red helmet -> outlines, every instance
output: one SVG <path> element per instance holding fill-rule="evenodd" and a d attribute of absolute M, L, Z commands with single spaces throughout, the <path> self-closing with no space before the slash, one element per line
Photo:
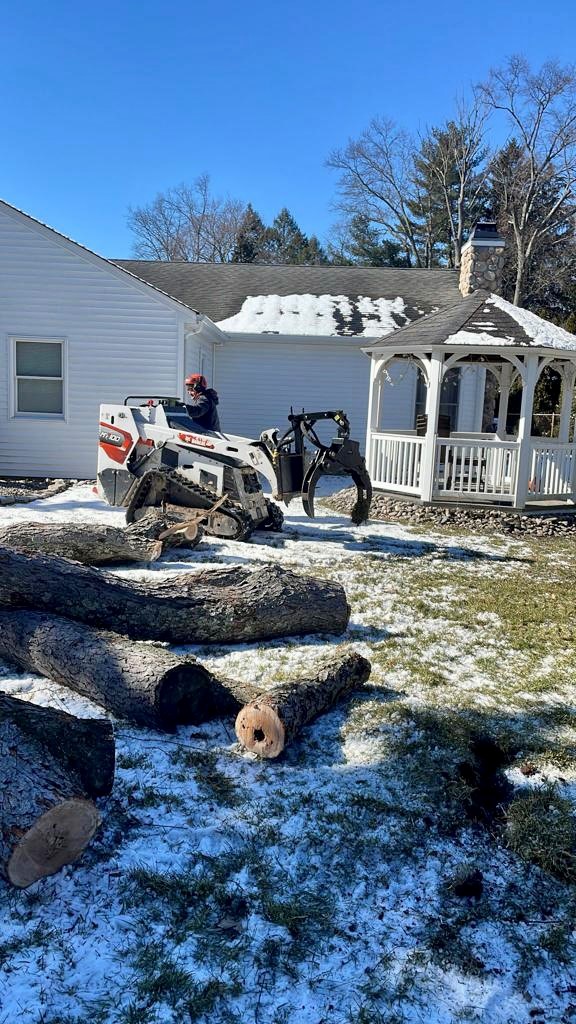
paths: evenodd
<path fill-rule="evenodd" d="M 187 388 L 198 388 L 207 389 L 207 382 L 205 377 L 202 374 L 196 373 L 195 374 L 191 374 L 186 377 L 185 384 Z"/>

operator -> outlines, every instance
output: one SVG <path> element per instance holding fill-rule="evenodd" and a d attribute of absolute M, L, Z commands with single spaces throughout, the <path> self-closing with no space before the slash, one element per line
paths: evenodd
<path fill-rule="evenodd" d="M 208 388 L 206 378 L 200 374 L 191 374 L 186 379 L 185 383 L 188 396 L 186 406 L 188 414 L 200 431 L 221 432 L 217 408 L 219 401 L 217 392 L 213 388 Z"/>

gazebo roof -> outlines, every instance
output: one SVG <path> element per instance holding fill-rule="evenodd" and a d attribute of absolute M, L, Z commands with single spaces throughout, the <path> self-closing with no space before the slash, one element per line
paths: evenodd
<path fill-rule="evenodd" d="M 363 350 L 375 354 L 392 350 L 409 351 L 441 346 L 450 349 L 461 347 L 482 349 L 486 347 L 500 348 L 553 349 L 576 352 L 576 336 L 536 315 L 486 291 L 479 290 L 436 313 L 430 314 L 382 339 L 376 344 Z"/>

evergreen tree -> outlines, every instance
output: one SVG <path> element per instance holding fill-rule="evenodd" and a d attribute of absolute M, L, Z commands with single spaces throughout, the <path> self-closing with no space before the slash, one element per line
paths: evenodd
<path fill-rule="evenodd" d="M 302 232 L 297 223 L 285 206 L 276 217 L 268 233 L 270 253 L 270 262 L 277 264 L 305 264 L 309 262 L 309 241 L 306 235 Z"/>
<path fill-rule="evenodd" d="M 457 120 L 451 120 L 441 127 L 433 128 L 422 141 L 419 149 L 414 155 L 413 181 L 417 199 L 411 203 L 410 208 L 420 231 L 425 265 L 431 266 L 439 263 L 458 268 L 463 240 L 475 222 L 486 213 L 486 204 L 489 190 L 486 180 L 486 149 L 483 144 L 483 118 L 477 107 L 461 108 Z"/>
<path fill-rule="evenodd" d="M 333 261 L 349 265 L 410 267 L 410 258 L 399 243 L 382 237 L 381 231 L 372 223 L 366 214 L 361 213 L 352 217 L 349 222 L 344 228 L 336 245 L 331 245 L 331 254 Z"/>
<path fill-rule="evenodd" d="M 238 263 L 264 263 L 269 262 L 269 233 L 262 220 L 250 203 L 248 205 L 238 231 L 231 262 Z"/>
<path fill-rule="evenodd" d="M 327 255 L 316 236 L 312 235 L 308 240 L 306 264 L 311 265 L 320 265 L 330 263 Z"/>

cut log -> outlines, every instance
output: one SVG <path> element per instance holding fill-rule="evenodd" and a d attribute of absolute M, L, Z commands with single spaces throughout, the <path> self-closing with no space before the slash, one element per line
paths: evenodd
<path fill-rule="evenodd" d="M 163 543 L 156 537 L 147 537 L 144 530 L 126 529 L 94 523 L 62 522 L 49 522 L 43 521 L 23 521 L 0 528 L 0 544 L 24 553 L 61 556 L 88 565 L 99 565 L 154 561 L 159 558 L 163 550 Z M 159 523 L 157 533 L 161 532 L 163 525 Z"/>
<path fill-rule="evenodd" d="M 318 633 L 341 634 L 346 627 L 349 615 L 345 592 L 339 584 L 296 574 L 275 564 L 266 564 L 253 571 L 239 566 L 194 571 L 135 581 L 119 578 L 109 573 L 60 558 L 25 554 L 3 547 L 0 551 L 0 605 L 25 607 L 60 614 L 137 639 L 154 639 L 177 643 L 233 643 L 284 636 Z"/>
<path fill-rule="evenodd" d="M 42 743 L 56 760 L 78 775 L 84 792 L 91 797 L 107 795 L 112 791 L 115 765 L 115 743 L 112 723 L 108 719 L 78 718 L 58 709 L 40 706 L 7 694 L 0 693 L 0 721 L 11 721 L 33 740 Z M 0 626 L 0 640 L 4 639 L 3 626 Z"/>
<path fill-rule="evenodd" d="M 0 720 L 0 869 L 13 884 L 24 888 L 41 878 L 56 872 L 64 865 L 75 861 L 86 847 L 100 823 L 100 817 L 94 803 L 85 799 L 82 785 L 78 776 L 66 769 L 48 752 L 47 748 L 21 729 L 8 717 Z"/>
<path fill-rule="evenodd" d="M 273 758 L 278 756 L 289 742 L 296 736 L 303 726 L 338 701 L 346 694 L 361 687 L 369 677 L 372 664 L 358 653 L 348 651 L 339 654 L 324 665 L 313 678 L 283 684 L 259 696 L 241 710 L 236 719 L 235 728 L 239 740 L 246 748 L 264 758 Z"/>
<path fill-rule="evenodd" d="M 203 535 L 202 525 L 197 525 L 195 530 L 188 529 L 188 524 L 193 510 L 172 506 L 165 509 L 154 507 L 147 508 L 137 520 L 125 528 L 126 535 L 135 540 L 161 541 L 163 552 L 169 548 L 178 547 L 192 548 L 197 546 Z"/>
<path fill-rule="evenodd" d="M 171 730 L 178 724 L 197 724 L 227 712 L 239 710 L 235 699 L 216 677 L 191 657 L 179 658 L 158 644 L 138 642 L 53 615 L 25 610 L 0 608 L 0 657 L 25 669 L 49 677 L 101 705 L 114 714 L 137 724 Z"/>

